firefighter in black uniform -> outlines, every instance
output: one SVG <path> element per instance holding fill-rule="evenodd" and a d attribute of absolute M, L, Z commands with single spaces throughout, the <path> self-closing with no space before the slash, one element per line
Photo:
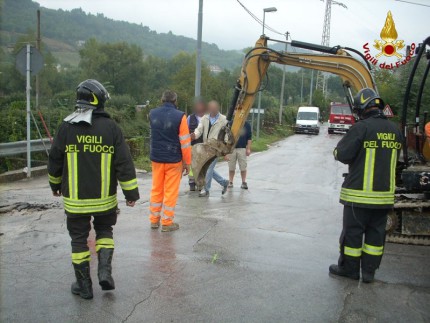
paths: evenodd
<path fill-rule="evenodd" d="M 111 264 L 114 250 L 113 227 L 117 220 L 117 182 L 119 182 L 125 196 L 127 205 L 133 207 L 139 195 L 134 165 L 127 145 L 120 129 L 104 110 L 104 104 L 110 96 L 102 84 L 95 80 L 86 80 L 77 86 L 77 100 L 75 112 L 65 118 L 58 131 L 50 152 L 48 169 L 50 186 L 55 197 L 63 195 L 64 206 L 67 217 L 67 228 L 71 237 L 72 253 L 72 260 L 76 278 L 76 282 L 72 284 L 72 293 L 90 300 L 93 296 L 92 283 L 90 275 L 90 253 L 87 240 L 91 227 L 91 218 L 96 234 L 96 249 L 98 256 L 98 273 L 99 283 L 103 290 L 111 290 L 115 288 L 114 281 L 111 274 L 112 270 Z"/>
<path fill-rule="evenodd" d="M 399 128 L 393 123 L 387 120 L 382 111 L 384 103 L 374 90 L 366 88 L 358 92 L 354 99 L 354 109 L 361 120 L 354 125 L 338 144 L 334 151 L 335 159 L 349 166 L 349 172 L 345 179 L 341 189 L 340 202 L 344 205 L 343 220 L 343 229 L 340 238 L 340 256 L 337 265 L 331 265 L 328 271 L 332 274 L 358 280 L 360 276 L 360 264 L 363 282 L 368 283 L 373 282 L 375 272 L 380 264 L 384 249 L 386 221 L 389 210 L 393 208 L 395 188 L 396 166 L 402 143 L 402 136 Z"/>

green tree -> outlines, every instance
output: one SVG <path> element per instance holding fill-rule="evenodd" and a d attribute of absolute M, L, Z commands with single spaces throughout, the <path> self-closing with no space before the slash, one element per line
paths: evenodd
<path fill-rule="evenodd" d="M 144 80 L 144 72 L 143 53 L 141 49 L 135 45 L 130 45 L 124 42 L 118 43 L 100 43 L 94 39 L 90 39 L 80 51 L 81 60 L 79 65 L 82 72 L 82 78 L 92 78 L 97 79 L 103 83 L 107 83 L 111 85 L 115 94 L 128 94 L 139 100 L 141 99 Z"/>

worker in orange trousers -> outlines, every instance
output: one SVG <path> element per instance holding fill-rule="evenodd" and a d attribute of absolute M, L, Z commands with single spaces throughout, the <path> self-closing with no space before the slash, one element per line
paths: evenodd
<path fill-rule="evenodd" d="M 175 208 L 179 192 L 181 177 L 188 175 L 190 169 L 191 159 L 191 139 L 185 113 L 177 109 L 177 94 L 167 89 L 162 96 L 162 105 L 150 111 L 151 143 L 150 158 L 152 162 L 152 187 L 150 201 L 150 220 L 152 229 L 159 229 L 161 219 L 161 232 L 167 232 L 178 230 L 180 226 L 174 222 Z"/>

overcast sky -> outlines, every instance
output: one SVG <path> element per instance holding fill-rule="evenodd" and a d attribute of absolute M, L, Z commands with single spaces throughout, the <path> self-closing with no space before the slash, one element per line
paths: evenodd
<path fill-rule="evenodd" d="M 398 33 L 398 39 L 403 39 L 406 43 L 419 42 L 430 35 L 430 30 L 428 22 L 430 15 L 430 7 L 413 5 L 392 0 L 339 0 L 348 6 L 348 10 L 333 4 L 331 26 L 331 45 L 341 45 L 361 49 L 364 43 L 379 39 L 379 34 L 383 26 L 388 10 L 392 12 Z M 42 6 L 56 9 L 61 8 L 67 10 L 80 7 L 86 12 L 101 13 L 110 18 L 143 24 L 158 32 L 166 32 L 171 31 L 175 34 L 196 38 L 198 5 L 199 0 L 37 0 Z M 261 33 L 261 26 L 249 16 L 236 0 L 204 0 L 203 40 L 210 43 L 214 43 L 223 49 L 240 49 L 253 45 Z M 282 32 L 290 31 L 293 39 L 309 42 L 320 43 L 324 16 L 325 2 L 317 0 L 241 0 L 245 6 L 262 19 L 263 8 L 275 6 L 279 11 L 266 14 L 266 23 L 271 27 Z M 415 2 L 430 5 L 430 0 L 409 0 Z M 269 32 L 265 33 L 273 38 L 282 37 Z"/>

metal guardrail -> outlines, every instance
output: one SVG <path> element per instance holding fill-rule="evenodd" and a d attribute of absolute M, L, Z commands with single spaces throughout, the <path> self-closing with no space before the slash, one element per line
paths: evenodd
<path fill-rule="evenodd" d="M 15 142 L 5 143 L 0 143 L 0 157 L 4 157 L 11 156 L 23 153 L 26 153 L 27 149 L 27 141 L 19 141 Z M 52 147 L 49 138 L 44 138 L 43 141 L 40 139 L 31 140 L 30 142 L 31 152 L 38 152 L 45 151 L 45 145 L 48 150 Z"/>

